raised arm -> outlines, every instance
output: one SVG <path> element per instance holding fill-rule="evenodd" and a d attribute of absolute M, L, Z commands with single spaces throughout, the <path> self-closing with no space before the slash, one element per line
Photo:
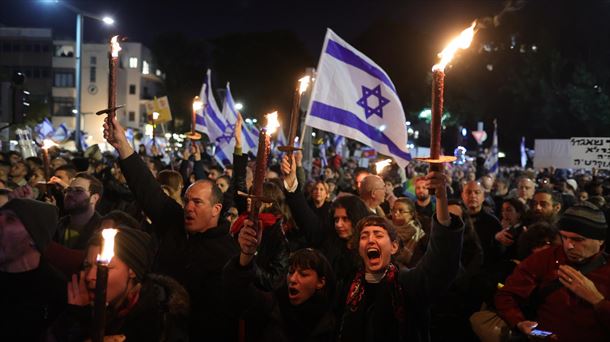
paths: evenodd
<path fill-rule="evenodd" d="M 435 189 L 437 198 L 436 214 L 433 220 L 431 234 L 428 247 L 423 257 L 417 266 L 412 270 L 401 272 L 400 280 L 407 288 L 407 292 L 415 295 L 414 299 L 425 305 L 429 305 L 438 294 L 448 289 L 458 272 L 461 252 L 464 224 L 458 217 L 449 215 L 446 188 L 449 181 L 442 171 L 432 171 L 426 177 L 430 188 Z"/>
<path fill-rule="evenodd" d="M 183 220 L 183 211 L 179 204 L 164 193 L 160 185 L 150 172 L 147 167 L 138 154 L 136 154 L 127 141 L 123 128 L 115 117 L 112 123 L 113 129 L 110 131 L 108 123 L 109 118 L 105 118 L 104 131 L 104 136 L 109 143 L 118 150 L 120 159 L 119 164 L 127 182 L 129 188 L 134 195 L 138 204 L 149 218 L 160 228 L 170 226 L 158 223 L 173 222 Z"/>
<path fill-rule="evenodd" d="M 324 226 L 328 222 L 322 222 L 319 218 L 307 203 L 306 199 L 302 191 L 299 187 L 296 171 L 297 167 L 295 161 L 294 156 L 285 155 L 282 159 L 281 165 L 282 173 L 284 177 L 284 183 L 286 190 L 286 202 L 290 208 L 294 220 L 298 228 L 304 233 L 307 240 L 310 245 L 318 247 L 322 242 L 325 236 L 324 230 Z"/>

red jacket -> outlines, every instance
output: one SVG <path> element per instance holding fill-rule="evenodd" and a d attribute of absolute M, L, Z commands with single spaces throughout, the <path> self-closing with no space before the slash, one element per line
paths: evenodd
<path fill-rule="evenodd" d="M 535 321 L 539 323 L 538 329 L 550 331 L 557 335 L 560 341 L 610 341 L 610 264 L 606 263 L 586 275 L 606 299 L 595 307 L 579 297 L 563 286 L 550 293 L 539 306 L 536 311 Z M 526 303 L 536 288 L 540 289 L 550 285 L 558 278 L 558 266 L 568 262 L 562 246 L 557 246 L 533 254 L 518 265 L 511 276 L 507 280 L 505 286 L 496 293 L 495 304 L 500 315 L 512 327 L 526 319 L 520 308 L 518 303 Z"/>

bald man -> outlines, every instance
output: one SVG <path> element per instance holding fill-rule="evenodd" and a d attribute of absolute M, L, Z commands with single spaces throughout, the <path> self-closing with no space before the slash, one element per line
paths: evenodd
<path fill-rule="evenodd" d="M 380 216 L 385 217 L 385 213 L 383 211 L 380 206 L 385 200 L 385 184 L 382 178 L 376 175 L 370 175 L 365 177 L 362 181 L 360 185 L 360 197 L 365 203 L 371 212 Z"/>

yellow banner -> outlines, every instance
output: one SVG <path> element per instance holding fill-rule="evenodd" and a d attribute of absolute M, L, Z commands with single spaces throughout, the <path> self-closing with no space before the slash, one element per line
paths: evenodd
<path fill-rule="evenodd" d="M 148 101 L 146 104 L 147 117 L 149 122 L 153 122 L 153 113 L 158 113 L 158 117 L 155 121 L 155 124 L 164 123 L 172 120 L 172 115 L 167 95 L 159 98 L 155 97 L 152 101 Z"/>

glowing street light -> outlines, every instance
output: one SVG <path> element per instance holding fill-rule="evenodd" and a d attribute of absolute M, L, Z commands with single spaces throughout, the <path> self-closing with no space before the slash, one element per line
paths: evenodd
<path fill-rule="evenodd" d="M 45 1 L 43 2 L 56 4 L 60 5 L 76 13 L 76 40 L 75 59 L 76 63 L 75 74 L 75 80 L 76 96 L 74 105 L 75 115 L 75 144 L 78 151 L 82 151 L 81 140 L 81 112 L 82 70 L 81 72 L 82 64 L 82 58 L 81 58 L 83 34 L 83 23 L 84 17 L 92 18 L 103 22 L 108 25 L 113 25 L 115 21 L 113 18 L 107 16 L 103 17 L 86 12 L 66 2 L 57 0 Z"/>

